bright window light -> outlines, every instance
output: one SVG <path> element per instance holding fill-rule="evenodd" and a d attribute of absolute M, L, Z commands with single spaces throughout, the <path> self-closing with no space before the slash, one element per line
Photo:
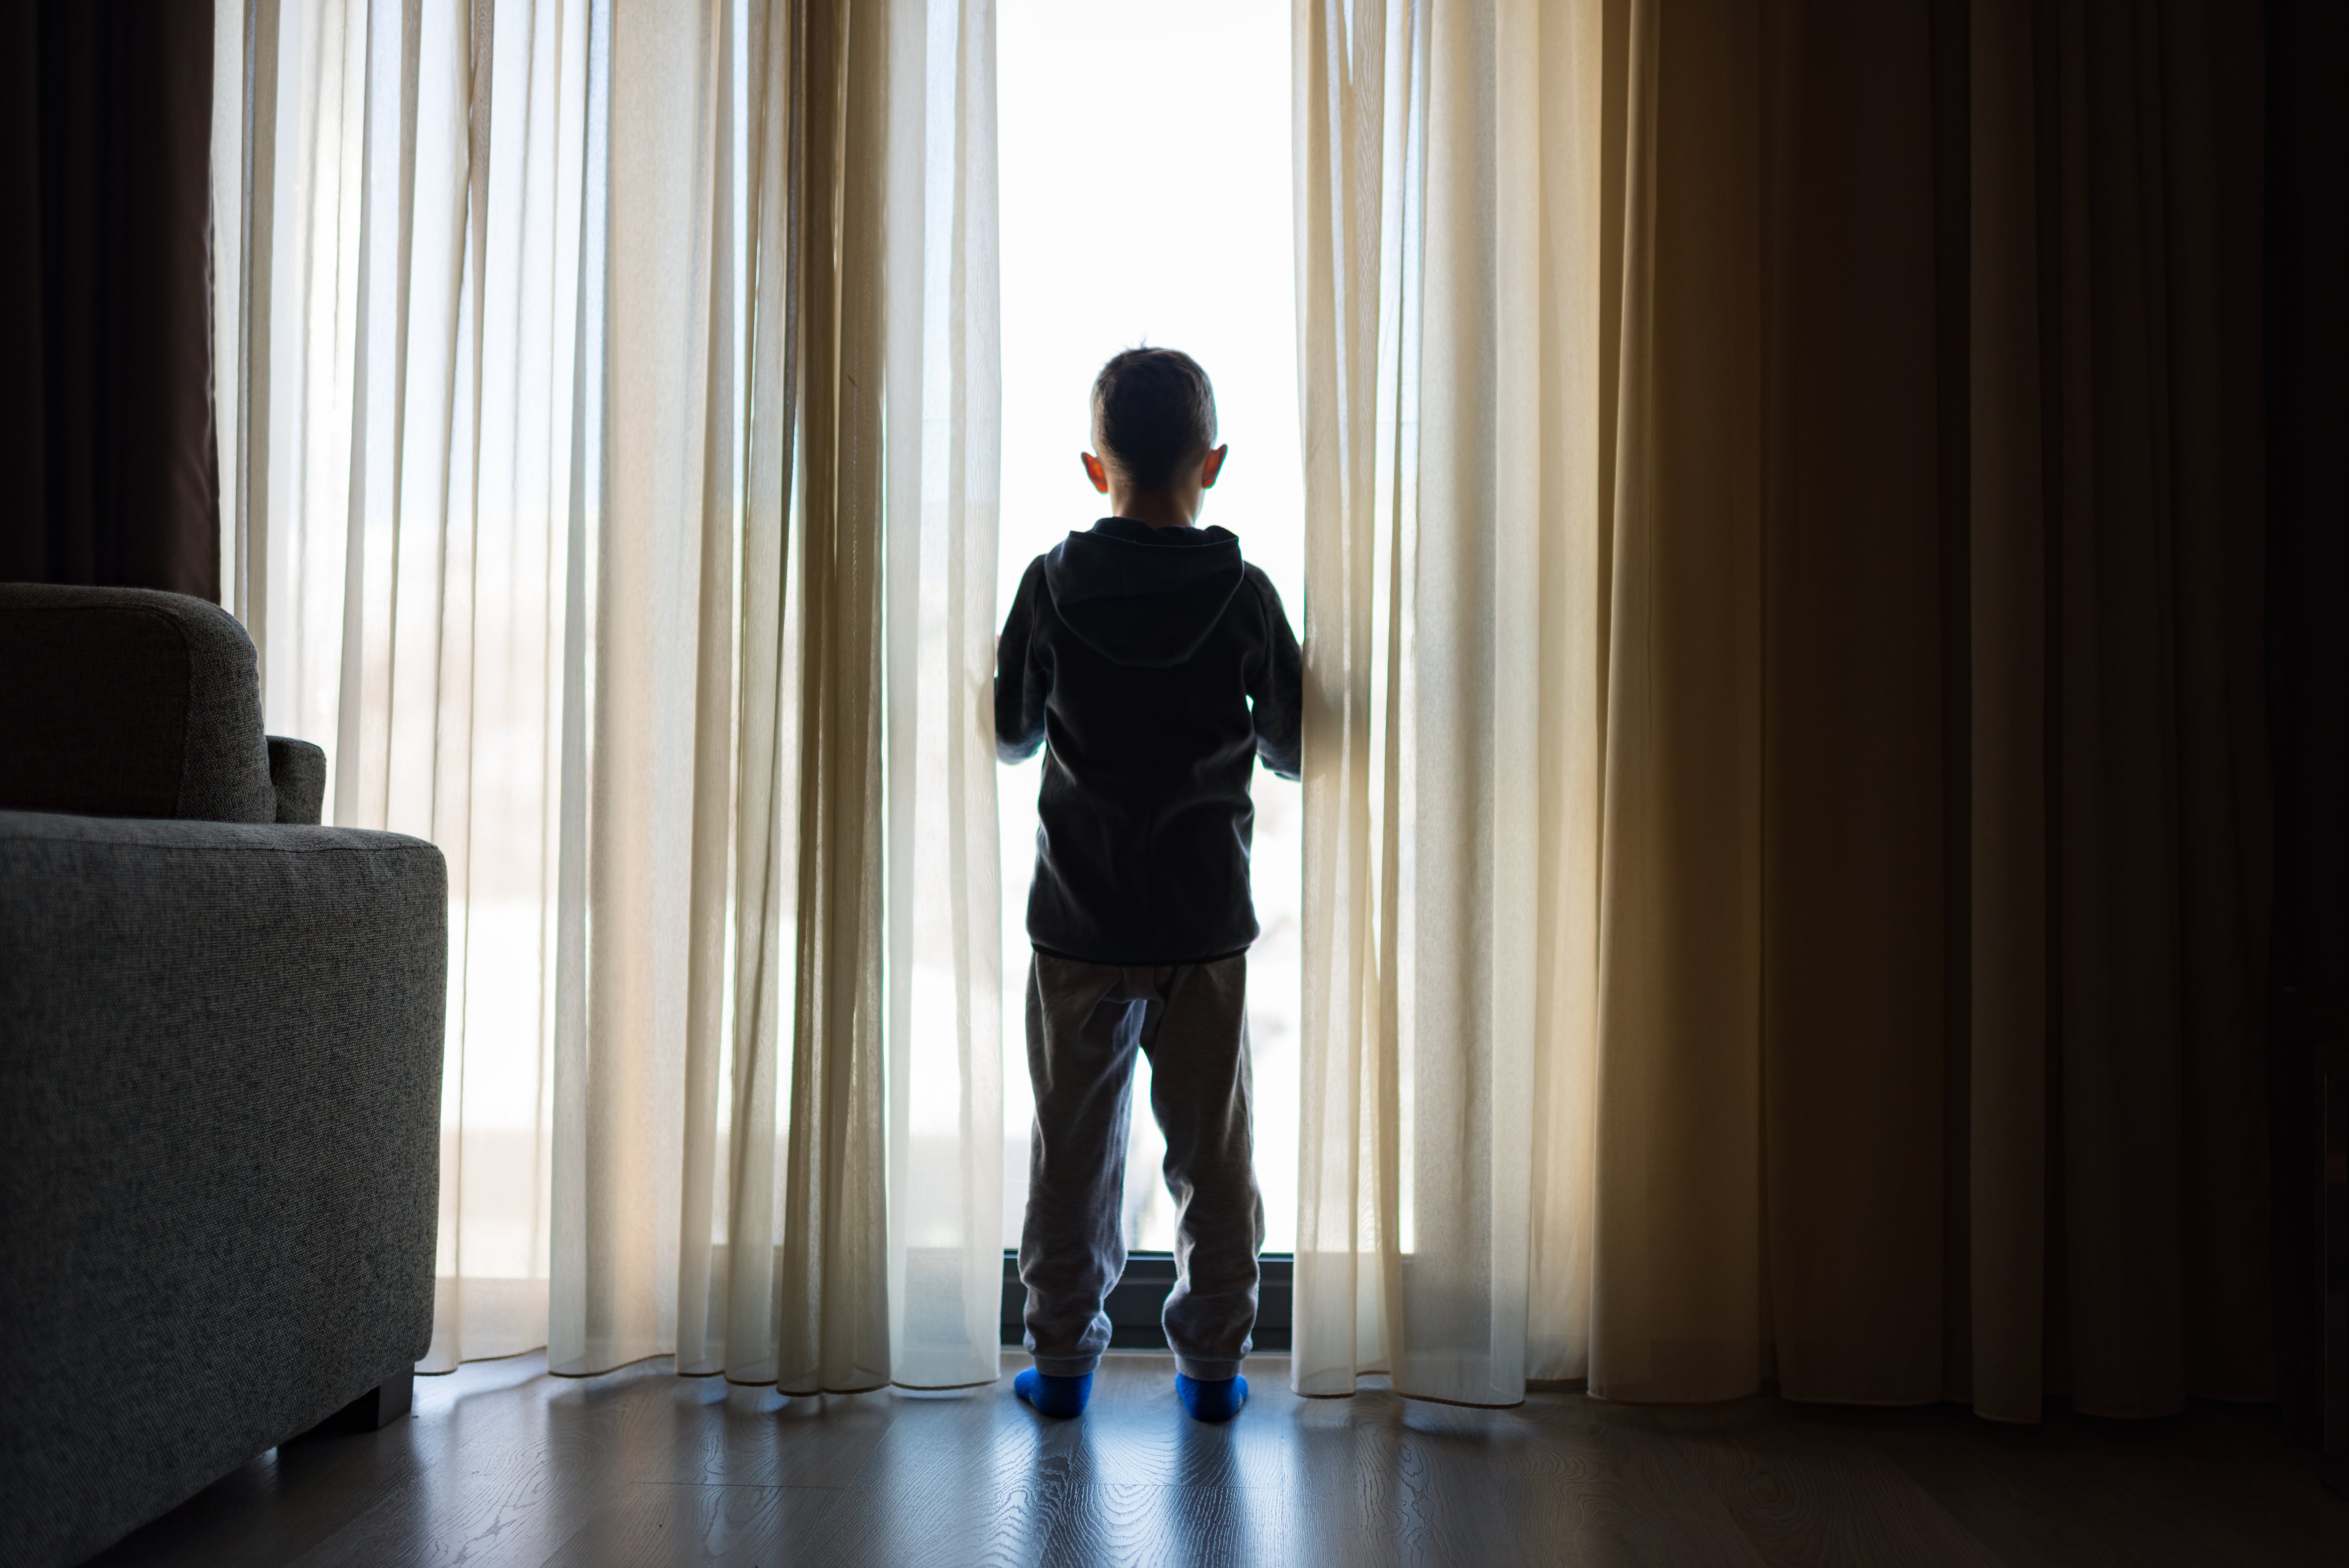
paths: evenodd
<path fill-rule="evenodd" d="M 1112 352 L 1144 342 L 1192 353 L 1214 378 L 1222 435 L 1233 451 L 1201 520 L 1236 531 L 1246 555 L 1269 573 L 1302 635 L 1302 478 L 1299 447 L 1291 229 L 1289 8 L 1272 0 L 1001 0 L 999 41 L 1003 451 L 999 609 L 1007 609 L 1028 561 L 1107 510 L 1081 475 L 1091 377 Z M 1267 1251 L 1292 1250 L 1296 1215 L 1301 813 L 1299 787 L 1257 770 L 1254 887 L 1263 935 L 1250 954 L 1249 1014 L 1255 1063 L 1257 1164 L 1267 1208 Z M 1030 1100 L 1024 1063 L 1025 904 L 1032 865 L 1040 763 L 1032 761 L 1001 776 L 1005 956 L 1005 1245 L 1016 1247 L 1026 1195 Z M 1171 1248 L 1174 1212 L 1158 1171 L 1164 1147 L 1147 1109 L 1147 1063 L 1140 1073 L 1125 1190 L 1128 1246 Z"/>

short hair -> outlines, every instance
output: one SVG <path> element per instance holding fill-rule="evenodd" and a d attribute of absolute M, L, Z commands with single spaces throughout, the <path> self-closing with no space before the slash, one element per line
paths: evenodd
<path fill-rule="evenodd" d="M 1206 371 L 1188 355 L 1174 349 L 1140 346 L 1117 353 L 1101 367 L 1092 390 L 1092 438 L 1098 455 L 1119 469 L 1135 488 L 1149 492 L 1165 485 L 1180 465 L 1206 452 L 1216 442 L 1217 424 L 1213 388 Z"/>

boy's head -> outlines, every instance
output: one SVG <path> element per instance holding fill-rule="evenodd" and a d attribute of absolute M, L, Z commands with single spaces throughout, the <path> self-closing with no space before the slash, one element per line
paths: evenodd
<path fill-rule="evenodd" d="M 1094 474 L 1093 454 L 1088 454 L 1087 469 L 1098 488 L 1149 495 L 1188 487 L 1187 481 L 1211 487 L 1220 461 L 1214 389 L 1206 371 L 1189 356 L 1173 348 L 1136 347 L 1114 355 L 1099 371 L 1092 390 L 1092 434 L 1099 462 L 1107 471 Z"/>

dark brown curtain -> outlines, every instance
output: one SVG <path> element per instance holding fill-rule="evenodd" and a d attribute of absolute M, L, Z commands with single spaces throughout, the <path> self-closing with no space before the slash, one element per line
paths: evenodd
<path fill-rule="evenodd" d="M 1993 1419 L 2035 1421 L 2051 1398 L 2106 1417 L 2157 1417 L 2196 1397 L 2256 1401 L 2276 1397 L 2267 1006 L 2271 875 L 2262 291 L 2263 10 L 2228 0 L 1629 0 L 1608 7 L 1605 139 L 1620 124 L 1623 279 L 1599 384 L 1621 388 L 1602 545 L 1606 686 L 1589 1367 L 1593 1391 L 1625 1400 L 1729 1398 L 1771 1383 L 1795 1399 L 1890 1405 L 1961 1398 Z"/>
<path fill-rule="evenodd" d="M 1969 329 L 1974 357 L 1971 574 L 1971 1077 L 2013 1087 L 1974 1127 L 1974 1300 L 2039 1288 L 2046 1324 L 2038 1372 L 2045 1387 L 2099 1414 L 2159 1414 L 2191 1396 L 2257 1400 L 2274 1395 L 2264 1027 L 2270 831 L 2262 653 L 2265 461 L 2261 375 L 2261 19 L 2258 8 L 2194 0 L 2131 7 L 2041 0 L 2027 10 L 1985 3 L 1973 12 Z M 2032 1368 L 1976 1365 L 1974 1381 L 2022 1380 Z"/>
<path fill-rule="evenodd" d="M 0 580 L 157 587 L 218 600 L 218 508 L 209 342 L 209 175 L 212 9 L 206 0 L 0 0 Z"/>
<path fill-rule="evenodd" d="M 1766 1314 L 1780 1386 L 1794 1398 L 1870 1402 L 1957 1397 L 1998 1418 L 2033 1419 L 2051 1396 L 2102 1415 L 2158 1416 L 2192 1398 L 2274 1398 L 2266 995 L 2271 848 L 2264 656 L 2261 9 L 2213 1 L 1947 0 L 1938 5 L 1790 4 L 1768 9 L 1762 74 L 1764 377 L 1762 975 Z"/>

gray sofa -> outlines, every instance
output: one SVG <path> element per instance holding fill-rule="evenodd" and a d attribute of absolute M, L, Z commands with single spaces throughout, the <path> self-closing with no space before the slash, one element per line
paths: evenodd
<path fill-rule="evenodd" d="M 433 846 L 402 835 L 319 827 L 326 759 L 316 747 L 264 737 L 252 642 L 217 605 L 160 592 L 0 585 L 0 1565 L 77 1563 L 272 1446 L 314 1429 L 374 1425 L 406 1412 L 412 1365 L 428 1348 L 432 1307 L 446 953 L 446 864 Z"/>

